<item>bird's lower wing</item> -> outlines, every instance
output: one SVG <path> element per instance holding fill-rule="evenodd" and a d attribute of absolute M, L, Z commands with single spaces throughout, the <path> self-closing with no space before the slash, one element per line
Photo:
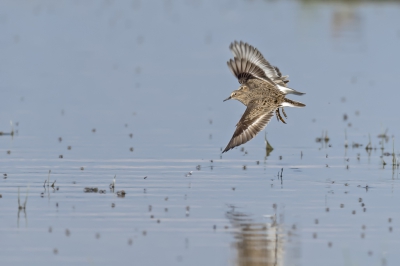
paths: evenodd
<path fill-rule="evenodd" d="M 242 117 L 236 126 L 236 129 L 230 141 L 222 153 L 229 151 L 231 149 L 247 142 L 253 138 L 261 131 L 264 129 L 274 115 L 274 108 L 267 108 L 260 106 L 249 105 L 244 113 Z"/>

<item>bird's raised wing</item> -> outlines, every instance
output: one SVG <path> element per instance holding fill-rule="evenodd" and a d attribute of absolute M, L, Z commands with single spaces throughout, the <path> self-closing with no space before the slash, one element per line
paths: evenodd
<path fill-rule="evenodd" d="M 224 150 L 223 153 L 228 151 L 233 148 L 247 142 L 256 136 L 260 131 L 264 129 L 274 115 L 274 108 L 269 106 L 264 106 L 252 103 L 254 104 L 249 104 L 246 110 L 242 116 L 240 120 L 236 126 L 236 129 L 230 141 Z"/>
<path fill-rule="evenodd" d="M 235 57 L 234 59 L 230 59 L 227 63 L 228 66 L 232 72 L 237 78 L 240 84 L 244 84 L 247 80 L 256 78 L 265 81 L 274 85 L 275 84 L 271 79 L 267 77 L 265 73 L 260 67 L 255 64 L 244 58 L 239 58 Z"/>
<path fill-rule="evenodd" d="M 230 49 L 234 55 L 234 57 L 239 59 L 244 59 L 259 67 L 264 72 L 267 77 L 275 83 L 279 84 L 279 85 L 283 86 L 289 81 L 287 76 L 283 76 L 278 68 L 270 64 L 256 48 L 252 46 L 247 43 L 234 41 L 234 42 L 230 44 Z"/>

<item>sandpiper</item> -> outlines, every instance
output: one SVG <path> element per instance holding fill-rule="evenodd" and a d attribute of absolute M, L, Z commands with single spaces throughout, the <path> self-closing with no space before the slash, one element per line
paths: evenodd
<path fill-rule="evenodd" d="M 237 90 L 233 91 L 229 97 L 223 101 L 235 99 L 243 103 L 247 108 L 236 126 L 236 129 L 230 141 L 222 153 L 247 142 L 256 136 L 260 131 L 264 129 L 275 113 L 278 119 L 285 123 L 279 112 L 280 107 L 285 117 L 287 117 L 282 107 L 304 107 L 305 104 L 285 98 L 286 94 L 303 95 L 304 93 L 294 90 L 286 86 L 289 81 L 287 76 L 282 76 L 280 70 L 276 67 L 271 65 L 256 48 L 246 43 L 236 41 L 230 44 L 230 49 L 234 55 L 234 59 L 230 59 L 227 63 L 229 68 L 236 77 L 241 85 Z"/>

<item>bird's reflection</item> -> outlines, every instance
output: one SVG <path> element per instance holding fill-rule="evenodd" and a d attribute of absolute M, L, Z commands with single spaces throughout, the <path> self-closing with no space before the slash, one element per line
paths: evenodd
<path fill-rule="evenodd" d="M 243 266 L 277 266 L 284 265 L 285 244 L 286 240 L 284 236 L 284 228 L 281 224 L 277 222 L 276 215 L 272 215 L 270 222 L 264 223 L 256 223 L 249 215 L 236 211 L 233 207 L 232 210 L 227 212 L 226 216 L 230 221 L 234 229 L 235 241 L 233 245 L 237 251 L 236 265 Z"/>

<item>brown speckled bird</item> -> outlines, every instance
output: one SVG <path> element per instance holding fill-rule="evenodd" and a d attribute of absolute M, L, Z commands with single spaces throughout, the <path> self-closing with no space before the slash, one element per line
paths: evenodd
<path fill-rule="evenodd" d="M 275 112 L 278 119 L 285 123 L 279 112 L 279 108 L 282 108 L 283 114 L 287 117 L 282 107 L 302 107 L 306 106 L 302 103 L 285 98 L 287 94 L 303 95 L 304 93 L 299 92 L 286 86 L 288 76 L 282 76 L 278 68 L 269 63 L 256 48 L 246 43 L 236 41 L 230 44 L 230 49 L 234 55 L 234 59 L 230 59 L 227 63 L 229 68 L 236 77 L 241 85 L 237 90 L 233 91 L 229 97 L 223 101 L 235 99 L 243 103 L 247 108 L 236 126 L 236 129 L 230 141 L 222 153 L 247 142 L 256 136 L 260 131 L 264 129 L 273 116 Z"/>

